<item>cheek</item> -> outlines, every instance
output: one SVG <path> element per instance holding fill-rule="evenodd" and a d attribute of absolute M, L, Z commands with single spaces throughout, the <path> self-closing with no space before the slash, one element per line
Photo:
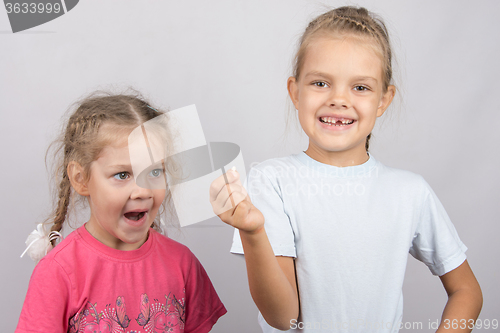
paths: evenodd
<path fill-rule="evenodd" d="M 162 189 L 156 189 L 158 190 L 153 190 L 154 198 L 154 204 L 158 209 L 163 202 L 165 198 L 166 192 L 166 190 Z"/>
<path fill-rule="evenodd" d="M 301 126 L 303 130 L 307 133 L 307 129 L 312 125 L 309 124 L 312 124 L 314 119 L 304 108 L 300 108 L 298 112 L 298 119 Z"/>
<path fill-rule="evenodd" d="M 298 117 L 301 123 L 305 121 L 305 122 L 309 122 L 314 120 L 316 113 L 320 107 L 321 102 L 319 98 L 309 98 L 312 96 L 306 96 L 306 98 L 301 98 L 299 103 L 298 104 Z"/>
<path fill-rule="evenodd" d="M 376 117 L 377 110 L 380 102 L 378 98 L 376 97 L 372 97 L 374 98 L 369 98 L 356 101 L 356 106 L 355 106 L 358 110 L 362 110 L 361 114 L 365 117 Z"/>
<path fill-rule="evenodd" d="M 298 104 L 302 107 L 310 107 L 313 105 L 318 103 L 320 99 L 320 95 L 315 94 L 307 89 L 305 88 L 300 89 L 298 96 L 299 98 L 299 102 Z"/>

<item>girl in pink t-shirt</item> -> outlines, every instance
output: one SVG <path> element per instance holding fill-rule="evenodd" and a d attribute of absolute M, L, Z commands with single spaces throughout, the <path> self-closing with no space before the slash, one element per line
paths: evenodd
<path fill-rule="evenodd" d="M 159 209 L 164 207 L 170 195 L 165 188 L 165 174 L 170 171 L 171 165 L 161 164 L 146 175 L 149 186 L 139 187 L 134 179 L 127 138 L 133 129 L 162 114 L 138 96 L 94 94 L 81 102 L 67 121 L 58 152 L 62 155 L 57 175 L 59 181 L 56 208 L 46 224 L 40 224 L 27 240 L 29 254 L 36 261 L 40 260 L 32 275 L 16 332 L 209 332 L 215 323 L 226 311 L 202 266 L 189 249 L 161 234 Z M 60 233 L 75 195 L 86 200 L 90 209 L 90 218 L 84 225 L 73 232 L 52 249 L 62 237 Z M 172 134 L 161 132 L 163 142 L 172 142 Z M 50 233 L 45 233 L 45 225 L 50 225 Z"/>

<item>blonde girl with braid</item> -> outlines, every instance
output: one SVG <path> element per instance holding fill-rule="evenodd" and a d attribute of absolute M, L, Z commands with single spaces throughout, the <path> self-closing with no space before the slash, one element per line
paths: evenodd
<path fill-rule="evenodd" d="M 310 140 L 307 150 L 296 155 L 266 161 L 250 170 L 243 188 L 237 172 L 229 171 L 226 180 L 219 178 L 210 187 L 210 197 L 213 208 L 222 220 L 236 228 L 231 253 L 244 254 L 251 294 L 259 310 L 259 323 L 265 333 L 281 330 L 308 332 L 398 332 L 403 325 L 402 316 L 403 304 L 402 289 L 408 254 L 425 263 L 433 274 L 439 276 L 449 297 L 437 332 L 470 332 L 482 306 L 481 290 L 466 260 L 465 247 L 436 195 L 422 177 L 413 173 L 385 166 L 368 152 L 370 135 L 378 117 L 382 116 L 394 97 L 396 89 L 392 82 L 392 52 L 384 22 L 364 8 L 341 7 L 323 14 L 310 22 L 300 40 L 293 73 L 287 83 L 290 98 L 297 111 L 301 127 Z"/>
<path fill-rule="evenodd" d="M 134 180 L 127 138 L 133 129 L 163 114 L 138 95 L 115 95 L 96 93 L 80 102 L 67 121 L 58 152 L 62 161 L 58 169 L 59 182 L 56 208 L 48 223 L 51 231 L 44 241 L 54 243 L 48 246 L 49 252 L 39 261 L 32 275 L 16 332 L 72 332 L 209 332 L 215 323 L 226 311 L 201 264 L 188 248 L 168 238 L 161 233 L 159 211 L 168 201 L 168 190 L 161 186 L 141 187 Z M 68 219 L 68 210 L 77 197 L 86 201 L 90 209 L 90 219 L 51 249 Z M 164 182 L 167 165 L 150 171 L 147 176 L 150 182 Z M 162 133 L 167 149 L 174 138 L 172 133 Z M 39 227 L 37 232 L 43 236 L 44 227 Z M 35 241 L 43 243 L 43 238 Z"/>

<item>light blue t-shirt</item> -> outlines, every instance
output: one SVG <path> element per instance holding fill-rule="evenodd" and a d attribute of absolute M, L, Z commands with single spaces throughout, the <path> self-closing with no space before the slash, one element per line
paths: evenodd
<path fill-rule="evenodd" d="M 411 172 L 387 167 L 370 156 L 368 161 L 360 165 L 342 168 L 324 164 L 314 160 L 304 153 L 266 161 L 251 169 L 245 182 L 245 186 L 253 203 L 264 215 L 266 232 L 276 255 L 294 257 L 300 298 L 300 318 L 291 324 L 291 328 L 305 328 L 299 332 L 398 332 L 402 318 L 403 304 L 402 289 L 408 254 L 425 263 L 434 275 L 442 275 L 454 269 L 464 262 L 466 248 L 459 238 L 455 229 L 443 207 L 433 191 L 421 176 Z M 243 250 L 237 229 L 230 252 L 243 254 Z M 281 332 L 270 327 L 259 314 L 259 320 L 264 332 Z"/>

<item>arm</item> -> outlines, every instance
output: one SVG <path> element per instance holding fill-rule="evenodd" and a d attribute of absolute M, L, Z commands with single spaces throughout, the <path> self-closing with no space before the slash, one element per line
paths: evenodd
<path fill-rule="evenodd" d="M 290 329 L 290 320 L 298 318 L 299 310 L 299 303 L 295 275 L 294 259 L 290 257 L 276 257 L 271 246 L 264 228 L 264 218 L 261 212 L 254 206 L 239 180 L 239 175 L 235 172 L 227 172 L 229 185 L 226 185 L 222 176 L 213 182 L 210 189 L 210 199 L 215 213 L 226 223 L 239 229 L 245 256 L 250 291 L 253 299 L 266 321 L 272 326 L 279 329 L 286 330 Z"/>
<path fill-rule="evenodd" d="M 64 271 L 54 260 L 45 258 L 38 263 L 34 270 L 30 280 L 28 289 L 15 333 L 42 332 L 50 332 L 59 333 L 68 332 L 69 319 L 70 315 L 69 311 L 70 302 L 71 284 L 68 277 Z"/>
<path fill-rule="evenodd" d="M 294 263 L 294 259 L 290 257 L 276 257 L 272 249 L 263 227 L 259 231 L 250 234 L 240 230 L 241 237 L 244 250 L 250 291 L 253 299 L 268 324 L 274 327 L 282 330 L 286 330 L 290 329 L 290 320 L 298 318 L 299 310 L 299 306 Z"/>
<path fill-rule="evenodd" d="M 465 261 L 457 268 L 441 276 L 439 276 L 448 295 L 448 301 L 442 315 L 441 323 L 437 331 L 438 333 L 445 332 L 471 332 L 473 327 L 480 312 L 483 302 L 481 289 L 466 259 Z"/>

